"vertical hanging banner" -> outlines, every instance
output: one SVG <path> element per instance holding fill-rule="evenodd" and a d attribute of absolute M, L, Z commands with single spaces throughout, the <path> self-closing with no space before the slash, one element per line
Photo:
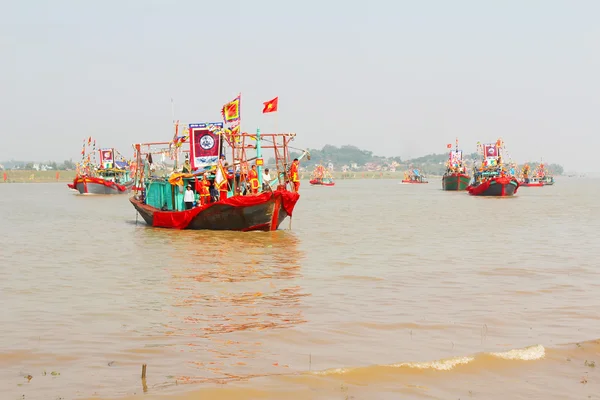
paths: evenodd
<path fill-rule="evenodd" d="M 101 149 L 99 150 L 100 156 L 100 164 L 103 169 L 107 169 L 112 167 L 114 160 L 114 158 L 113 149 Z"/>
<path fill-rule="evenodd" d="M 216 123 L 197 123 L 189 124 L 190 144 L 190 158 L 192 169 L 200 169 L 216 165 L 219 158 L 220 141 L 221 137 L 219 133 L 223 128 L 224 124 L 220 122 Z"/>
<path fill-rule="evenodd" d="M 485 158 L 494 158 L 498 157 L 499 153 L 496 144 L 486 144 L 483 146 L 484 150 L 484 154 Z"/>
<path fill-rule="evenodd" d="M 462 161 L 462 151 L 460 150 L 455 150 L 450 152 L 450 162 L 452 166 L 458 166 Z"/>

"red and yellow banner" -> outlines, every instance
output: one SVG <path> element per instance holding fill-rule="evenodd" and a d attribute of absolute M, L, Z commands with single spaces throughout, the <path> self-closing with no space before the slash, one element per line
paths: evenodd
<path fill-rule="evenodd" d="M 225 123 L 230 123 L 235 122 L 240 120 L 240 111 L 241 93 L 236 98 L 230 102 L 224 105 L 222 109 L 222 113 Z"/>

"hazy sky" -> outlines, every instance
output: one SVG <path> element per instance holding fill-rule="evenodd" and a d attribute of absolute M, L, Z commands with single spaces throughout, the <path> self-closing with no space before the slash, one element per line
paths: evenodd
<path fill-rule="evenodd" d="M 220 121 L 220 106 L 242 92 L 242 129 L 273 131 L 274 115 L 262 115 L 262 102 L 279 95 L 278 130 L 298 132 L 297 146 L 319 148 L 326 144 L 352 144 L 380 155 L 410 157 L 442 152 L 458 136 L 464 151 L 475 151 L 476 141 L 491 142 L 502 136 L 513 159 L 561 162 L 567 170 L 599 171 L 596 154 L 600 146 L 600 1 L 504 0 L 319 1 L 249 0 L 206 1 L 198 0 L 51 0 L 3 0 L 0 4 L 0 159 L 78 159 L 83 138 L 92 135 L 102 147 L 114 146 L 125 154 L 131 154 L 131 142 L 169 140 L 172 134 L 171 97 L 175 102 L 176 118 L 186 122 Z"/>

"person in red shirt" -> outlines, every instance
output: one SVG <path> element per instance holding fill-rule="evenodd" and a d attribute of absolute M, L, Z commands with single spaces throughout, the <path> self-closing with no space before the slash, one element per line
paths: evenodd
<path fill-rule="evenodd" d="M 199 192 L 200 196 L 200 201 L 201 205 L 204 205 L 209 204 L 210 200 L 210 185 L 211 185 L 209 181 L 206 172 L 203 176 L 202 180 L 199 182 L 200 188 Z"/>
<path fill-rule="evenodd" d="M 258 192 L 259 183 L 256 165 L 252 165 L 251 169 L 248 174 L 248 180 L 250 184 L 252 194 L 257 194 Z"/>
<path fill-rule="evenodd" d="M 296 158 L 295 158 L 290 168 L 290 178 L 292 183 L 294 187 L 294 191 L 297 192 L 299 191 L 300 183 L 298 172 L 299 162 L 300 161 Z"/>

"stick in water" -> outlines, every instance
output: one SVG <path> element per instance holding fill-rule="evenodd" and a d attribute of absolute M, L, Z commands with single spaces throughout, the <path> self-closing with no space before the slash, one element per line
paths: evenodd
<path fill-rule="evenodd" d="M 141 377 L 142 381 L 143 389 L 144 392 L 147 392 L 146 376 L 146 370 L 147 366 L 148 365 L 144 364 L 142 366 L 142 373 Z"/>

